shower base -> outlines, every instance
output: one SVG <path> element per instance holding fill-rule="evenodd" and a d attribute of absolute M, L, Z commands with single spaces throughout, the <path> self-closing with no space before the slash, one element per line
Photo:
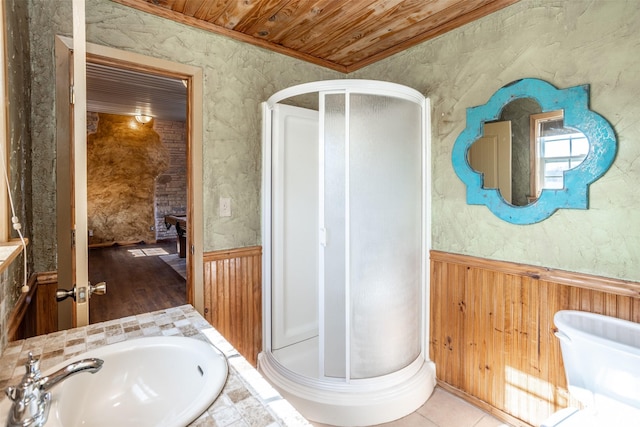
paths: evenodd
<path fill-rule="evenodd" d="M 436 384 L 435 363 L 418 358 L 413 363 L 401 370 L 381 377 L 351 381 L 311 378 L 284 368 L 272 354 L 263 351 L 258 357 L 258 368 L 261 374 L 306 418 L 312 421 L 339 426 L 368 426 L 393 421 L 412 413 L 425 403 L 432 393 Z"/>
<path fill-rule="evenodd" d="M 305 377 L 316 378 L 319 376 L 318 356 L 319 352 L 319 340 L 317 336 L 277 350 L 272 351 L 273 357 L 278 363 L 294 373 Z"/>

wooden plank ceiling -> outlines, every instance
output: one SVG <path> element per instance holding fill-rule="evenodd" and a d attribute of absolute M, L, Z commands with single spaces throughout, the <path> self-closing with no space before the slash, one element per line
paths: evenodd
<path fill-rule="evenodd" d="M 300 59 L 346 73 L 351 72 L 468 23 L 515 3 L 520 0 L 112 0 L 125 5 L 188 25 L 227 36 Z"/>

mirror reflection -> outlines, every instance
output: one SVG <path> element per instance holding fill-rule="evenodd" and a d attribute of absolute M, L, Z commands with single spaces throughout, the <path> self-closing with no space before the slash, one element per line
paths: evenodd
<path fill-rule="evenodd" d="M 467 159 L 471 168 L 483 175 L 483 189 L 499 189 L 502 198 L 508 203 L 515 206 L 525 206 L 534 202 L 539 198 L 543 189 L 564 189 L 564 172 L 580 165 L 589 153 L 589 141 L 583 133 L 564 126 L 564 110 L 543 112 L 538 102 L 531 98 L 518 98 L 505 105 L 498 120 L 483 123 L 483 135 L 474 142 L 468 150 Z"/>

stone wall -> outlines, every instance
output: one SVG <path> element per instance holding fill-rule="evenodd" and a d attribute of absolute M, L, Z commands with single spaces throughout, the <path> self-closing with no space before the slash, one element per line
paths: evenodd
<path fill-rule="evenodd" d="M 160 135 L 161 141 L 169 153 L 169 167 L 156 178 L 155 196 L 156 240 L 177 238 L 174 226 L 167 230 L 163 217 L 168 214 L 187 214 L 187 160 L 186 127 L 184 122 L 160 120 L 154 120 L 154 130 Z"/>
<path fill-rule="evenodd" d="M 156 177 L 153 195 L 154 224 L 150 226 L 155 229 L 155 240 L 172 239 L 178 238 L 174 227 L 168 230 L 164 221 L 164 216 L 168 214 L 186 214 L 187 208 L 187 160 L 186 127 L 184 122 L 162 120 L 156 119 L 153 122 L 153 130 L 159 135 L 161 144 L 160 150 L 163 155 L 168 153 L 168 166 Z M 87 134 L 91 135 L 97 132 L 100 113 L 90 112 L 87 115 Z M 100 230 L 89 228 L 93 230 L 93 235 L 90 239 L 91 244 L 98 244 L 111 243 L 102 237 Z M 131 117 L 121 116 L 125 123 L 131 124 Z M 96 225 L 99 221 L 95 218 L 90 218 L 88 223 Z"/>
<path fill-rule="evenodd" d="M 155 217 L 154 213 L 155 185 L 156 178 L 169 167 L 169 150 L 160 142 L 160 136 L 153 130 L 153 121 L 147 124 L 140 124 L 133 117 L 100 113 L 96 132 L 87 136 L 87 198 L 88 226 L 90 231 L 89 244 L 106 244 L 114 242 L 127 243 L 144 241 L 149 242 L 155 241 Z"/>

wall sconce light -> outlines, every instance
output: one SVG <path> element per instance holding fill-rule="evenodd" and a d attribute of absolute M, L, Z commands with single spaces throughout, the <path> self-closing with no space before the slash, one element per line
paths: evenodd
<path fill-rule="evenodd" d="M 152 116 L 144 115 L 136 115 L 135 117 L 136 121 L 142 124 L 146 124 L 150 122 L 151 121 L 153 117 Z"/>

